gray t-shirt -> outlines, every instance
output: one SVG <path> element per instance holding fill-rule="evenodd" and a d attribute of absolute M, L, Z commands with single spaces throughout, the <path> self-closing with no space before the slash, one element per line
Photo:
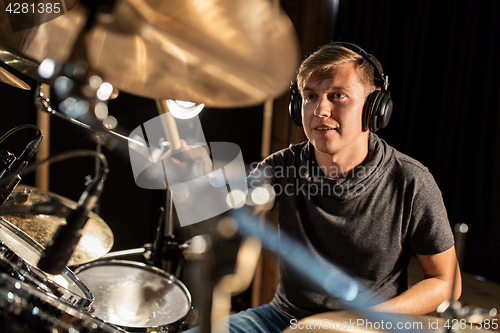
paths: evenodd
<path fill-rule="evenodd" d="M 385 299 L 392 298 L 407 290 L 407 277 L 406 270 L 412 253 L 427 255 L 440 253 L 453 247 L 454 240 L 440 191 L 428 169 L 417 161 L 397 151 L 371 132 L 369 142 L 369 153 L 365 163 L 337 179 L 327 178 L 319 168 L 314 158 L 314 148 L 308 141 L 273 154 L 259 164 L 249 177 L 250 186 L 265 180 L 275 188 L 279 205 L 279 226 L 281 231 L 298 240 L 313 254 L 329 259 L 333 264 L 355 277 L 374 294 Z M 279 285 L 271 304 L 287 314 L 298 319 L 322 312 L 349 309 L 349 304 L 337 299 L 312 285 L 308 279 L 298 274 L 279 260 Z"/>

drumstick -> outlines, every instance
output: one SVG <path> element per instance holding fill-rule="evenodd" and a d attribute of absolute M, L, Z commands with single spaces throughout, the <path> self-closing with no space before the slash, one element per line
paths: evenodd
<path fill-rule="evenodd" d="M 168 142 L 169 142 L 173 151 L 177 151 L 181 149 L 181 143 L 179 133 L 176 124 L 175 119 L 170 112 L 167 105 L 166 100 L 158 100 L 157 98 L 156 103 L 159 114 L 163 116 L 160 117 L 162 124 L 164 130 L 166 134 Z"/>
<path fill-rule="evenodd" d="M 167 105 L 166 100 L 161 100 L 157 99 L 155 100 L 160 117 L 163 128 L 167 137 L 167 139 L 171 146 L 170 148 L 172 152 L 181 151 L 181 143 L 179 134 L 175 119 L 171 113 Z M 167 192 L 166 197 L 165 225 L 163 236 L 168 237 L 173 237 L 173 201 L 172 194 L 169 189 L 166 180 L 165 183 Z"/>

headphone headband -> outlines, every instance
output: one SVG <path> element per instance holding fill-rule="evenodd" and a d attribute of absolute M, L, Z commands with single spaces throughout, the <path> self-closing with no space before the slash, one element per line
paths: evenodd
<path fill-rule="evenodd" d="M 341 46 L 361 55 L 365 60 L 369 62 L 372 67 L 373 67 L 383 83 L 382 88 L 383 91 L 387 91 L 389 83 L 388 82 L 388 76 L 384 75 L 382 71 L 374 61 L 371 54 L 368 53 L 358 46 L 354 44 L 345 42 L 332 42 L 325 45 L 336 45 Z"/>

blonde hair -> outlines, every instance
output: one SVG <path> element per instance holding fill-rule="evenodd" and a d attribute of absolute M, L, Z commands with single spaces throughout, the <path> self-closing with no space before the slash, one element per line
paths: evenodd
<path fill-rule="evenodd" d="M 330 43 L 320 47 L 308 56 L 300 65 L 297 75 L 297 86 L 300 92 L 304 87 L 305 83 L 313 74 L 328 71 L 342 66 L 348 63 L 354 63 L 358 66 L 360 75 L 360 80 L 365 86 L 366 96 L 375 90 L 382 88 L 383 84 L 382 80 L 376 72 L 375 68 L 360 54 L 340 45 L 334 43 Z M 372 56 L 372 59 L 382 72 L 382 67 L 379 60 Z"/>

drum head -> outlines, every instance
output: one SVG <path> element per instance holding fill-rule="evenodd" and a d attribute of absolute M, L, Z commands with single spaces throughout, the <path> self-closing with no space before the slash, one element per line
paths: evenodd
<path fill-rule="evenodd" d="M 77 332 L 82 333 L 86 332 L 99 333 L 114 333 L 123 332 L 122 330 L 88 314 L 82 310 L 78 308 L 62 302 L 41 292 L 31 285 L 20 281 L 4 273 L 0 273 L 0 332 L 19 333 L 73 333 Z"/>
<path fill-rule="evenodd" d="M 95 316 L 121 327 L 126 330 L 137 332 L 168 328 L 169 331 L 185 322 L 191 309 L 191 297 L 186 287 L 175 277 L 157 268 L 137 262 L 121 260 L 103 260 L 84 265 L 74 271 L 77 275 L 94 294 L 95 300 L 92 306 Z"/>

